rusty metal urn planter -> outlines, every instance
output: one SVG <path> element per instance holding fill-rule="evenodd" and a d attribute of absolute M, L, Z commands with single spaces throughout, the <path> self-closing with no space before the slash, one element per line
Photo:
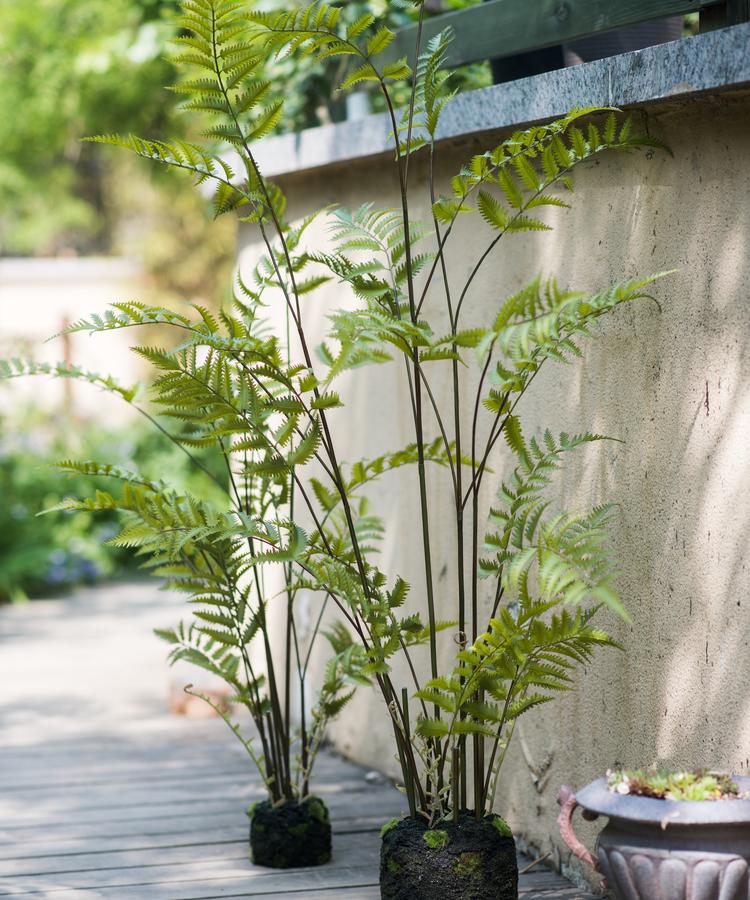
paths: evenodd
<path fill-rule="evenodd" d="M 602 874 L 618 900 L 750 900 L 750 799 L 734 799 L 694 801 L 675 801 L 612 793 L 605 778 L 590 783 L 577 794 L 567 787 L 561 789 L 559 799 L 561 810 L 558 820 L 562 837 L 573 853 Z M 602 815 L 610 818 L 597 840 L 595 860 L 575 836 L 571 817 L 579 805 L 585 818 L 593 820 Z M 750 791 L 750 778 L 733 777 L 742 794 Z"/>

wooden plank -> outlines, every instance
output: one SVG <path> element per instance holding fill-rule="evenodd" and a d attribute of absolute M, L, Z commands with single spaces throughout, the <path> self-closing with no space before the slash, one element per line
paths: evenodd
<path fill-rule="evenodd" d="M 33 817 L 37 809 L 44 810 L 45 816 L 57 809 L 68 811 L 77 810 L 93 810 L 105 805 L 115 809 L 175 802 L 192 798 L 196 800 L 253 796 L 267 792 L 257 773 L 244 770 L 224 771 L 220 761 L 214 766 L 221 771 L 209 776 L 193 773 L 140 779 L 135 777 L 124 780 L 115 777 L 83 783 L 72 778 L 70 785 L 60 784 L 50 785 L 43 789 L 35 785 L 16 790 L 0 789 L 0 818 L 16 813 Z M 314 794 L 326 795 L 352 793 L 364 797 L 378 793 L 391 794 L 396 800 L 400 795 L 394 786 L 369 783 L 362 772 L 343 772 L 338 776 L 332 772 L 313 779 Z M 185 791 L 188 784 L 192 787 L 190 792 Z"/>
<path fill-rule="evenodd" d="M 87 888 L 68 888 L 63 884 L 36 889 L 33 882 L 19 879 L 13 886 L 0 892 L 0 896 L 28 896 L 40 895 L 57 900 L 90 900 L 94 897 L 122 900 L 210 900 L 221 897 L 248 897 L 276 895 L 282 897 L 298 895 L 307 896 L 316 889 L 372 887 L 377 884 L 378 874 L 373 869 L 330 865 L 313 869 L 278 870 L 259 876 L 258 869 L 248 865 L 247 870 L 224 875 L 216 874 L 209 878 L 189 878 L 169 880 L 162 882 L 146 880 L 148 875 L 125 884 Z"/>
<path fill-rule="evenodd" d="M 380 900 L 380 890 L 378 884 L 371 887 L 358 889 L 346 888 L 342 890 L 330 890 L 326 889 L 311 891 L 309 894 L 311 900 Z"/>
<path fill-rule="evenodd" d="M 727 0 L 619 0 L 615 3 L 604 0 L 537 0 L 533 3 L 513 2 L 509 0 L 493 0 L 476 6 L 440 15 L 424 21 L 422 48 L 434 36 L 449 26 L 454 30 L 454 40 L 448 53 L 448 65 L 456 66 L 487 59 L 498 58 L 555 45 L 591 35 L 597 32 L 672 15 L 679 15 L 710 7 L 723 6 Z M 399 30 L 395 41 L 379 59 L 390 61 L 405 55 L 413 64 L 417 25 Z"/>
<path fill-rule="evenodd" d="M 251 803 L 266 796 L 258 787 L 254 790 L 237 790 L 233 794 L 217 797 L 196 791 L 195 795 L 186 799 L 187 789 L 174 798 L 173 792 L 162 796 L 152 804 L 139 803 L 134 806 L 119 807 L 115 804 L 107 804 L 105 796 L 99 806 L 81 808 L 60 804 L 53 806 L 37 806 L 30 812 L 24 812 L 22 808 L 15 814 L 5 812 L 2 816 L 3 826 L 0 830 L 8 834 L 16 834 L 18 840 L 25 840 L 36 831 L 62 828 L 71 834 L 79 827 L 86 829 L 92 827 L 112 831 L 123 823 L 178 822 L 186 823 L 195 820 L 212 820 L 232 818 L 246 822 L 245 812 Z M 349 812 L 366 810 L 369 816 L 381 815 L 385 821 L 399 813 L 405 806 L 400 797 L 391 792 L 350 790 L 336 791 L 323 789 L 319 792 L 329 810 L 333 821 Z"/>
<path fill-rule="evenodd" d="M 241 814 L 211 816 L 195 816 L 188 819 L 143 820 L 115 823 L 109 828 L 104 828 L 100 822 L 86 825 L 72 825 L 67 831 L 64 827 L 46 830 L 41 829 L 28 835 L 21 836 L 16 832 L 0 831 L 0 841 L 8 842 L 5 852 L 8 856 L 15 857 L 33 854 L 36 843 L 48 843 L 55 839 L 73 841 L 99 847 L 106 841 L 110 846 L 113 841 L 130 839 L 136 841 L 137 845 L 146 846 L 155 841 L 181 843 L 189 835 L 202 834 L 207 841 L 219 834 L 229 839 L 237 840 L 244 837 L 248 829 L 247 819 Z M 375 828 L 366 830 L 378 830 L 387 819 L 381 815 Z"/>
<path fill-rule="evenodd" d="M 182 722 L 181 742 L 172 733 L 164 740 L 144 746 L 129 747 L 124 752 L 121 743 L 109 748 L 100 744 L 100 736 L 93 734 L 61 750 L 54 746 L 35 756 L 30 748 L 14 749 L 7 753 L 0 750 L 0 792 L 31 789 L 37 790 L 83 784 L 103 783 L 115 780 L 144 782 L 172 777 L 177 778 L 210 776 L 212 768 L 222 770 L 214 773 L 218 778 L 232 773 L 258 779 L 257 771 L 248 756 L 241 751 L 233 752 L 234 743 L 229 732 L 222 729 L 220 738 L 206 736 L 198 746 L 184 744 L 185 732 L 195 724 L 189 720 Z M 362 768 L 334 754 L 322 754 L 316 762 L 315 774 L 318 778 L 332 775 L 362 777 Z M 212 760 L 212 767 L 207 766 L 207 759 Z M 201 738 L 204 733 L 200 730 L 196 737 Z"/>
<path fill-rule="evenodd" d="M 99 822 L 89 823 L 55 823 L 24 832 L 7 829 L 0 831 L 0 841 L 13 842 L 16 848 L 26 847 L 38 841 L 47 841 L 56 837 L 82 839 L 138 837 L 142 839 L 151 838 L 167 835 L 178 835 L 203 829 L 204 835 L 211 832 L 215 829 L 238 828 L 242 820 L 247 821 L 243 814 L 234 812 L 229 814 L 221 814 L 210 816 L 195 816 L 173 817 L 157 820 L 142 817 L 138 819 L 113 822 L 109 828 Z"/>
<path fill-rule="evenodd" d="M 55 900 L 89 900 L 93 897 L 123 900 L 214 900 L 218 898 L 233 898 L 263 896 L 291 897 L 300 896 L 323 899 L 329 897 L 343 896 L 350 898 L 360 895 L 378 897 L 376 866 L 362 866 L 358 867 L 329 865 L 315 869 L 289 870 L 283 872 L 265 870 L 260 874 L 250 866 L 240 874 L 226 872 L 208 879 L 189 879 L 158 881 L 147 880 L 120 884 L 102 884 L 92 888 L 70 888 L 61 883 L 56 886 L 39 889 L 25 885 L 21 881 L 0 896 L 32 896 L 40 894 Z M 542 887 L 528 884 L 524 875 L 519 885 L 519 898 L 526 900 L 595 900 L 593 895 L 562 883 L 558 877 L 557 883 Z"/>
<path fill-rule="evenodd" d="M 125 767 L 115 765 L 90 767 L 83 763 L 68 767 L 58 759 L 54 761 L 55 771 L 50 773 L 50 762 L 36 767 L 16 763 L 7 766 L 0 760 L 5 778 L 0 784 L 0 795 L 6 795 L 18 792 L 51 791 L 79 786 L 103 784 L 165 782 L 203 777 L 206 772 L 206 763 L 192 765 L 187 761 L 181 765 L 167 764 L 156 758 L 146 758 Z M 255 770 L 246 764 L 242 765 L 230 760 L 225 763 L 222 759 L 221 770 L 216 777 L 232 776 L 236 778 L 251 777 L 260 780 Z M 209 746 L 204 753 L 212 754 Z"/>
<path fill-rule="evenodd" d="M 113 792 L 121 788 L 130 790 L 133 784 L 144 786 L 143 790 L 147 791 L 149 786 L 167 790 L 181 785 L 184 793 L 184 784 L 193 783 L 207 790 L 227 784 L 252 783 L 262 786 L 260 776 L 251 769 L 225 772 L 222 766 L 219 771 L 209 771 L 207 766 L 200 772 L 171 772 L 163 774 L 151 772 L 145 764 L 142 777 L 132 774 L 122 777 L 104 775 L 87 779 L 71 771 L 68 783 L 62 781 L 55 783 L 26 783 L 2 789 L 4 796 L 11 798 L 16 794 L 33 799 L 38 794 L 45 796 L 74 796 L 85 797 L 103 790 Z"/>
<path fill-rule="evenodd" d="M 157 836 L 146 837 L 140 834 L 111 836 L 98 835 L 82 837 L 66 835 L 55 840 L 41 838 L 35 841 L 0 844 L 0 871 L 6 860 L 25 860 L 52 857 L 58 858 L 88 854 L 101 854 L 123 850 L 156 849 L 169 849 L 177 846 L 198 847 L 247 842 L 247 824 L 243 823 L 242 829 L 237 824 L 218 828 L 213 827 L 207 837 L 205 824 L 194 830 L 167 831 Z M 332 823 L 333 834 L 379 833 L 383 823 L 382 814 L 368 817 L 336 817 Z M 4 833 L 0 832 L 0 841 Z"/>
<path fill-rule="evenodd" d="M 234 873 L 238 877 L 256 878 L 272 874 L 275 870 L 254 866 L 249 862 L 247 841 L 195 853 L 195 848 L 173 848 L 169 851 L 142 850 L 93 856 L 80 856 L 63 867 L 56 861 L 29 861 L 9 866 L 4 863 L 0 877 L 0 895 L 9 884 L 28 879 L 33 880 L 34 889 L 61 887 L 81 889 L 129 884 L 141 878 L 153 882 L 179 881 L 212 877 L 228 877 Z M 333 865 L 351 868 L 365 866 L 372 868 L 378 866 L 379 850 L 377 836 L 370 834 L 336 836 L 333 845 Z"/>
<path fill-rule="evenodd" d="M 519 898 L 524 898 L 524 900 L 601 900 L 601 895 L 594 895 L 574 887 L 561 887 L 559 886 L 539 891 L 534 889 L 527 891 L 519 889 Z"/>
<path fill-rule="evenodd" d="M 88 846 L 93 849 L 129 841 L 136 846 L 147 846 L 155 842 L 168 843 L 181 843 L 189 839 L 190 834 L 198 837 L 202 834 L 205 840 L 244 839 L 248 829 L 247 819 L 242 812 L 228 814 L 157 820 L 144 819 L 114 823 L 107 829 L 100 823 L 79 824 L 71 823 L 70 827 L 43 828 L 27 833 L 0 831 L 0 841 L 7 843 L 0 858 L 36 855 L 35 848 L 39 843 L 47 845 L 59 841 L 73 842 L 72 847 Z M 369 825 L 353 828 L 333 817 L 333 832 L 355 831 L 377 831 L 390 816 L 386 813 L 373 816 Z"/>
<path fill-rule="evenodd" d="M 62 900 L 78 900 L 96 890 L 95 897 L 140 898 L 147 900 L 165 898 L 172 900 L 194 900 L 218 897 L 285 896 L 292 894 L 317 895 L 317 890 L 341 887 L 349 889 L 377 886 L 377 854 L 358 864 L 338 866 L 334 863 L 319 868 L 280 871 L 253 867 L 248 863 L 217 860 L 202 867 L 201 874 L 208 877 L 195 877 L 197 865 L 170 866 L 134 869 L 130 871 L 79 873 L 75 876 L 28 880 L 17 878 L 8 887 L 0 886 L 0 896 L 32 896 L 39 893 Z M 592 895 L 570 886 L 561 885 L 560 879 L 551 872 L 545 883 L 532 883 L 528 876 L 521 876 L 518 896 L 531 900 L 594 900 Z"/>
<path fill-rule="evenodd" d="M 215 772 L 215 774 L 189 778 L 178 777 L 121 783 L 106 780 L 88 785 L 75 783 L 71 785 L 61 784 L 39 790 L 35 787 L 17 791 L 5 791 L 0 806 L 0 817 L 22 812 L 25 804 L 37 804 L 48 812 L 53 810 L 94 809 L 101 806 L 118 806 L 118 802 L 126 806 L 176 800 L 189 796 L 194 798 L 220 796 L 248 797 L 266 793 L 258 774 L 249 772 L 240 774 Z M 364 795 L 375 794 L 379 786 L 370 786 L 359 773 L 348 779 L 345 772 L 338 779 L 332 772 L 327 778 L 320 776 L 314 780 L 316 794 L 327 795 L 348 792 Z"/>
<path fill-rule="evenodd" d="M 47 829 L 69 827 L 73 821 L 78 825 L 111 825 L 118 822 L 129 821 L 179 820 L 193 817 L 234 816 L 239 818 L 254 797 L 243 797 L 240 791 L 232 797 L 208 798 L 184 798 L 180 800 L 157 800 L 152 803 L 139 803 L 133 806 L 117 805 L 88 808 L 42 807 L 35 806 L 33 814 L 10 814 L 0 809 L 0 819 L 8 825 L 0 830 L 7 835 L 14 835 L 19 842 L 27 840 L 29 835 Z M 256 798 L 264 796 L 258 791 Z"/>
<path fill-rule="evenodd" d="M 55 777 L 45 776 L 43 767 L 33 767 L 18 763 L 9 768 L 13 781 L 0 789 L 3 794 L 52 790 L 130 782 L 146 783 L 155 782 L 167 784 L 196 779 L 214 781 L 233 777 L 260 782 L 260 774 L 248 758 L 239 762 L 222 754 L 220 747 L 209 746 L 205 748 L 205 756 L 202 765 L 186 762 L 182 767 L 162 766 L 156 756 L 139 761 L 140 773 L 137 765 L 127 769 L 108 768 L 89 772 L 85 764 L 66 764 L 60 761 L 55 761 Z M 318 760 L 313 776 L 319 781 L 329 779 L 357 779 L 365 782 L 363 769 L 340 760 L 328 760 L 323 757 Z M 171 748 L 169 752 L 173 754 L 180 749 Z M 375 784 L 383 784 L 385 780 L 380 780 Z"/>
<path fill-rule="evenodd" d="M 124 869 L 151 866 L 195 863 L 199 852 L 201 860 L 212 861 L 220 860 L 236 862 L 248 858 L 248 840 L 244 839 L 214 844 L 200 845 L 200 852 L 192 844 L 167 847 L 148 847 L 131 850 L 114 849 L 106 853 L 81 853 L 70 856 L 45 856 L 22 859 L 7 859 L 0 861 L 0 889 L 10 878 L 69 875 L 100 870 Z M 350 836 L 345 836 L 342 840 L 348 840 Z"/>

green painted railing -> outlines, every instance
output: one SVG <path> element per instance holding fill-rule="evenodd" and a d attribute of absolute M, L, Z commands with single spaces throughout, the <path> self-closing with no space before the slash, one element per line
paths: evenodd
<path fill-rule="evenodd" d="M 667 16 L 699 12 L 701 31 L 750 21 L 750 0 L 492 0 L 476 6 L 440 15 L 425 21 L 421 45 L 448 26 L 454 29 L 454 39 L 449 52 L 449 65 L 457 66 L 487 59 L 503 57 L 567 42 L 611 29 Z M 400 29 L 387 54 L 392 58 L 413 55 L 416 39 L 416 25 Z"/>

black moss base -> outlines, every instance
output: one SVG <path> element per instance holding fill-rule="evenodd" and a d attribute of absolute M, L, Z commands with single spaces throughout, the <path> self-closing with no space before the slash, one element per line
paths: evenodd
<path fill-rule="evenodd" d="M 482 900 L 518 900 L 518 878 L 515 843 L 507 824 L 499 816 L 488 816 L 479 823 L 468 813 L 462 813 L 458 823 L 443 822 L 434 829 L 428 829 L 424 821 L 405 819 L 384 829 L 381 851 L 380 882 L 382 900 Z"/>
<path fill-rule="evenodd" d="M 267 800 L 257 804 L 248 812 L 251 818 L 250 829 L 250 857 L 253 864 L 274 868 L 308 867 L 327 863 L 331 858 L 331 828 L 327 808 L 319 798 L 309 797 L 301 803 L 291 802 L 275 807 Z"/>

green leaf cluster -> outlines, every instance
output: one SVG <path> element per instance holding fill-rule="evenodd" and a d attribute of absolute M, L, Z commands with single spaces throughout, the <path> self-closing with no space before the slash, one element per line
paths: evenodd
<path fill-rule="evenodd" d="M 460 214 L 478 211 L 489 227 L 500 233 L 550 230 L 549 224 L 528 214 L 532 210 L 547 206 L 566 208 L 570 204 L 556 193 L 558 186 L 569 192 L 573 191 L 572 171 L 579 165 L 605 152 L 626 151 L 645 146 L 662 147 L 660 142 L 634 130 L 630 117 L 620 124 L 614 110 L 609 112 L 603 129 L 590 121 L 585 132 L 579 127 L 580 120 L 607 111 L 596 107 L 574 109 L 564 117 L 551 123 L 516 132 L 496 147 L 474 157 L 451 181 L 451 193 L 440 196 L 433 205 L 433 213 L 438 221 L 450 226 Z"/>
<path fill-rule="evenodd" d="M 610 791 L 623 795 L 641 796 L 676 801 L 707 801 L 733 799 L 743 797 L 737 785 L 728 774 L 703 769 L 688 771 L 674 771 L 655 767 L 648 770 L 632 770 L 616 769 L 607 773 L 607 781 Z"/>

